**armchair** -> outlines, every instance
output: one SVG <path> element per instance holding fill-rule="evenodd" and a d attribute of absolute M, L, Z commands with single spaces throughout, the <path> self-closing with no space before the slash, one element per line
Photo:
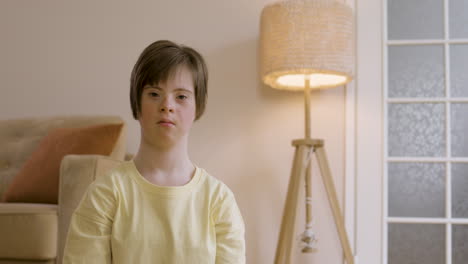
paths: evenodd
<path fill-rule="evenodd" d="M 9 120 L 0 121 L 0 182 L 0 198 L 6 190 L 14 177 L 19 171 L 44 136 L 52 129 L 62 127 L 82 127 L 101 124 L 123 124 L 122 130 L 112 151 L 109 156 L 97 155 L 67 155 L 62 159 L 60 167 L 58 204 L 24 203 L 0 203 L 0 264 L 61 263 L 69 222 L 72 214 L 79 202 L 87 187 L 93 180 L 116 166 L 125 159 L 130 159 L 131 155 L 125 153 L 126 149 L 126 125 L 120 117 L 114 116 L 70 116 L 66 117 L 34 118 Z"/>

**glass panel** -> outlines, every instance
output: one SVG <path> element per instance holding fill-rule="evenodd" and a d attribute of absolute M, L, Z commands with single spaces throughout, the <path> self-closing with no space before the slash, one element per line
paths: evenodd
<path fill-rule="evenodd" d="M 452 166 L 452 216 L 456 218 L 468 218 L 468 164 L 462 163 L 453 163 Z"/>
<path fill-rule="evenodd" d="M 388 0 L 388 40 L 405 39 L 439 39 L 443 38 L 443 0 Z"/>
<path fill-rule="evenodd" d="M 445 217 L 445 163 L 389 163 L 388 169 L 389 191 L 389 216 L 402 217 Z"/>
<path fill-rule="evenodd" d="M 452 264 L 466 264 L 468 259 L 468 225 L 453 225 L 452 228 Z"/>
<path fill-rule="evenodd" d="M 452 156 L 457 157 L 468 157 L 468 103 L 455 103 L 451 105 L 451 132 L 452 140 L 451 144 L 452 152 Z"/>
<path fill-rule="evenodd" d="M 388 229 L 388 264 L 413 264 L 417 263 L 432 264 L 445 264 L 445 226 L 438 224 L 414 224 L 390 223 Z"/>
<path fill-rule="evenodd" d="M 466 26 L 468 23 L 468 1 L 464 0 L 449 0 L 449 8 L 450 30 L 450 38 L 468 38 L 468 27 Z"/>
<path fill-rule="evenodd" d="M 388 54 L 389 66 L 388 65 L 389 77 L 389 97 L 442 97 L 445 95 L 444 60 L 444 50 L 442 45 L 416 45 L 414 46 L 390 46 Z"/>
<path fill-rule="evenodd" d="M 438 157 L 445 156 L 445 105 L 441 103 L 426 103 L 414 104 L 390 103 L 388 109 L 388 147 L 390 156 L 423 156 Z"/>
<path fill-rule="evenodd" d="M 450 65 L 451 97 L 468 97 L 468 75 L 466 70 L 468 67 L 468 45 L 450 45 Z"/>

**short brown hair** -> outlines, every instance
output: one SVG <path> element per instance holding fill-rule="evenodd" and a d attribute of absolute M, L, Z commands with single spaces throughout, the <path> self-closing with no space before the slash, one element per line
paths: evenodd
<path fill-rule="evenodd" d="M 130 100 L 133 116 L 137 120 L 141 112 L 141 97 L 144 86 L 148 85 L 152 85 L 167 81 L 168 77 L 180 66 L 185 65 L 191 70 L 194 83 L 196 108 L 196 113 L 195 120 L 198 120 L 204 112 L 207 98 L 207 92 L 208 72 L 206 64 L 202 56 L 195 50 L 187 46 L 177 44 L 167 40 L 160 40 L 151 44 L 143 50 L 132 71 L 130 83 Z"/>

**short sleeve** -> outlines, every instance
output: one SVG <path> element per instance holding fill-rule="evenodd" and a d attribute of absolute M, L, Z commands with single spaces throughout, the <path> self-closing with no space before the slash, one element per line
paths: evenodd
<path fill-rule="evenodd" d="M 225 194 L 215 205 L 213 211 L 213 220 L 215 225 L 216 237 L 216 264 L 245 264 L 245 228 L 243 219 L 233 194 L 230 190 L 227 190 Z"/>
<path fill-rule="evenodd" d="M 73 213 L 69 228 L 65 247 L 63 264 L 72 264 L 85 263 L 90 264 L 94 263 L 105 264 L 112 262 L 112 257 L 110 241 L 112 226 L 116 208 L 116 195 L 111 182 L 103 177 L 98 179 L 90 185 L 75 212 Z"/>

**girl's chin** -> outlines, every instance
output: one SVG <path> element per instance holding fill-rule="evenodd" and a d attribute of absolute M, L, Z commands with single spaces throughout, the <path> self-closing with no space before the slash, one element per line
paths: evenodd
<path fill-rule="evenodd" d="M 147 139 L 150 145 L 167 148 L 168 147 L 174 146 L 176 145 L 183 140 L 183 136 L 176 135 L 173 133 L 164 133 L 158 132 L 160 133 L 154 133 L 151 137 L 147 137 Z"/>

